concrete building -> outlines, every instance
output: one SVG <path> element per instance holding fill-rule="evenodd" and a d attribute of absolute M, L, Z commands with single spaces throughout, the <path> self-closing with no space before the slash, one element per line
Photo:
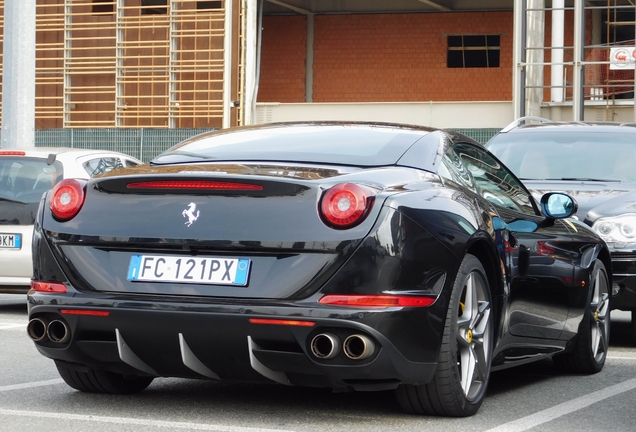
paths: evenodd
<path fill-rule="evenodd" d="M 518 114 L 537 114 L 563 120 L 575 117 L 577 103 L 584 107 L 584 120 L 633 120 L 634 62 L 616 71 L 609 56 L 619 47 L 634 50 L 634 5 L 629 0 L 561 1 L 564 6 L 551 9 L 557 0 L 356 0 L 36 0 L 36 129 L 99 128 L 212 128 L 271 121 L 330 119 L 394 121 L 452 128 L 502 128 Z M 5 2 L 0 0 L 0 13 Z"/>

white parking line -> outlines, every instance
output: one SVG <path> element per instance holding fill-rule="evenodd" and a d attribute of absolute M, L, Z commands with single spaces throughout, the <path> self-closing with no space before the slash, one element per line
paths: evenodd
<path fill-rule="evenodd" d="M 44 381 L 40 381 L 28 383 L 11 385 L 0 386 L 0 392 L 25 389 L 50 385 L 60 384 L 64 382 L 61 378 L 56 378 L 58 379 L 53 379 Z"/>
<path fill-rule="evenodd" d="M 607 359 L 614 360 L 636 360 L 636 356 L 632 357 L 620 356 L 607 356 Z"/>
<path fill-rule="evenodd" d="M 26 327 L 27 324 L 6 323 L 5 323 L 0 323 L 0 330 L 10 329 L 15 328 Z"/>
<path fill-rule="evenodd" d="M 230 426 L 210 424 L 148 420 L 120 417 L 113 417 L 42 412 L 23 410 L 12 410 L 0 408 L 0 415 L 12 416 L 46 418 L 62 420 L 70 420 L 155 427 L 189 430 L 195 430 L 237 432 L 295 432 L 292 430 L 287 430 Z M 484 432 L 522 432 L 582 409 L 608 398 L 636 389 L 636 378 L 629 380 L 560 404 L 550 408 L 489 429 Z M 20 384 L 0 386 L 0 392 L 10 391 L 51 385 L 62 384 L 63 380 L 58 378 L 49 380 Z M 608 359 L 615 359 L 636 360 L 634 357 L 608 356 Z"/>
<path fill-rule="evenodd" d="M 295 432 L 290 430 L 230 426 L 209 424 L 180 422 L 149 420 L 145 420 L 132 418 L 69 414 L 42 412 L 23 410 L 16 410 L 0 409 L 0 416 L 19 416 L 33 418 L 44 418 L 62 420 L 83 421 L 127 425 L 158 427 L 173 429 L 236 432 Z"/>
<path fill-rule="evenodd" d="M 485 432 L 522 432 L 571 413 L 579 410 L 603 400 L 631 390 L 636 389 L 636 378 L 626 381 L 569 401 L 525 417 L 509 422 L 488 430 Z"/>

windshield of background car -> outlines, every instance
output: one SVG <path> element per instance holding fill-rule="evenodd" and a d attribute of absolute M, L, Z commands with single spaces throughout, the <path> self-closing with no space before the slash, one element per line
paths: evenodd
<path fill-rule="evenodd" d="M 383 166 L 395 164 L 406 151 L 417 141 L 428 133 L 427 131 L 385 126 L 364 126 L 348 125 L 339 127 L 315 125 L 303 125 L 299 126 L 269 127 L 216 133 L 193 138 L 170 149 L 153 160 L 153 164 L 210 161 L 260 161 L 309 162 L 323 164 L 335 164 L 361 166 Z"/>
<path fill-rule="evenodd" d="M 33 224 L 36 211 L 43 193 L 51 189 L 56 182 L 62 178 L 63 172 L 62 164 L 56 161 L 53 165 L 48 165 L 47 160 L 42 158 L 16 157 L 9 157 L 1 156 L 0 161 L 0 225 L 26 225 Z"/>
<path fill-rule="evenodd" d="M 499 134 L 487 144 L 488 149 L 495 155 L 522 180 L 602 180 L 628 182 L 636 182 L 636 130 L 628 131 L 588 131 L 558 130 L 543 128 L 519 133 Z"/>

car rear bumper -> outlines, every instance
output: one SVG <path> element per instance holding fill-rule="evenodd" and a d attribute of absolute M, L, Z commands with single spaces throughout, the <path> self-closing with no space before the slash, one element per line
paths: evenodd
<path fill-rule="evenodd" d="M 42 355 L 56 360 L 129 375 L 223 379 L 243 381 L 274 381 L 282 384 L 362 390 L 382 390 L 394 388 L 400 384 L 422 384 L 430 381 L 436 369 L 438 349 L 430 349 L 416 359 L 408 358 L 400 347 L 390 341 L 406 346 L 422 345 L 440 347 L 435 332 L 426 332 L 426 308 L 416 308 L 375 311 L 320 309 L 314 307 L 241 305 L 161 304 L 130 301 L 89 301 L 80 306 L 71 305 L 63 296 L 30 293 L 29 297 L 30 319 L 42 320 L 48 327 L 55 320 L 59 330 L 64 327 L 68 330 L 68 340 L 56 343 L 47 336 L 35 344 Z M 364 335 L 371 343 L 374 352 L 366 358 L 353 359 L 344 354 L 343 343 L 351 335 Z M 335 337 L 341 346 L 332 359 L 319 358 L 312 352 L 311 341 L 319 334 L 328 334 Z M 70 310 L 109 312 L 108 316 L 101 316 L 61 313 Z M 421 323 L 420 331 L 413 333 L 411 327 Z M 418 334 L 420 339 L 407 340 L 410 334 Z M 253 319 L 266 319 L 265 323 L 254 323 Z M 298 325 L 292 325 L 284 320 L 293 320 Z"/>

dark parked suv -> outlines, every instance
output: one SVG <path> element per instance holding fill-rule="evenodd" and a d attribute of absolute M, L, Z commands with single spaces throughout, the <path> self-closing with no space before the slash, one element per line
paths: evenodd
<path fill-rule="evenodd" d="M 518 120 L 505 128 L 487 143 L 488 149 L 516 174 L 537 197 L 549 191 L 562 191 L 575 198 L 579 206 L 576 217 L 592 227 L 608 244 L 612 253 L 613 280 L 611 308 L 632 312 L 632 336 L 636 343 L 636 123 L 582 122 L 554 122 L 544 119 L 526 117 Z"/>

